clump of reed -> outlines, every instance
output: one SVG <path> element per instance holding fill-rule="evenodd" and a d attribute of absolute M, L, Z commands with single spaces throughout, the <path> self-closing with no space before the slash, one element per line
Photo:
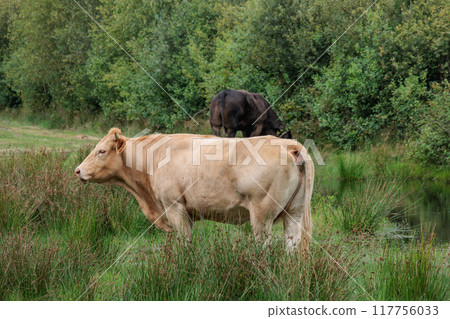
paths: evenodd
<path fill-rule="evenodd" d="M 366 178 L 370 173 L 370 164 L 364 154 L 358 153 L 344 153 L 337 156 L 336 163 L 338 172 L 340 179 L 345 180 L 360 180 Z"/>
<path fill-rule="evenodd" d="M 381 227 L 388 216 L 395 210 L 400 208 L 404 199 L 400 190 L 400 186 L 395 180 L 391 181 L 385 181 L 377 179 L 371 179 L 364 183 L 356 185 L 352 191 L 343 194 L 339 204 L 335 208 L 330 210 L 329 215 L 333 223 L 339 228 L 347 232 L 360 233 L 366 233 L 373 234 Z"/>

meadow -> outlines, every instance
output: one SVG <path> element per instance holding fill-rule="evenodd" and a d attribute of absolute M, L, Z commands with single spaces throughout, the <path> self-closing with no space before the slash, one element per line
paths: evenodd
<path fill-rule="evenodd" d="M 388 1 L 320 0 L 285 1 L 251 0 L 190 1 L 130 0 L 99 1 L 1 0 L 0 11 L 0 300 L 449 300 L 449 238 L 450 122 L 449 43 L 450 7 L 445 0 Z M 208 106 L 215 95 L 226 88 L 261 93 L 299 142 L 313 137 L 327 165 L 317 166 L 312 204 L 313 236 L 308 257 L 285 254 L 281 224 L 274 227 L 273 242 L 265 248 L 255 243 L 249 224 L 238 227 L 203 221 L 195 223 L 192 243 L 186 246 L 175 237 L 151 227 L 131 195 L 121 188 L 79 183 L 72 172 L 109 128 L 117 125 L 128 138 L 146 128 L 157 132 L 211 134 L 208 122 Z"/>
<path fill-rule="evenodd" d="M 432 225 L 425 225 L 420 229 L 411 229 L 393 220 L 408 210 L 403 193 L 398 190 L 406 178 L 441 179 L 448 180 L 448 170 L 431 169 L 406 160 L 398 148 L 384 145 L 354 153 L 323 150 L 326 166 L 317 168 L 312 205 L 313 219 L 313 236 L 308 257 L 285 254 L 281 224 L 274 228 L 274 238 L 267 248 L 255 242 L 249 225 L 235 226 L 203 221 L 195 223 L 192 242 L 187 247 L 175 236 L 158 230 L 145 218 L 133 197 L 122 188 L 80 183 L 74 176 L 73 171 L 95 145 L 95 140 L 77 139 L 81 132 L 73 131 L 47 130 L 41 127 L 28 126 L 36 140 L 34 148 L 27 144 L 26 132 L 18 131 L 25 126 L 11 120 L 2 120 L 0 138 L 1 155 L 0 182 L 0 300 L 373 300 L 449 300 L 448 243 L 436 241 Z M 346 181 L 361 182 L 358 189 L 338 195 L 333 185 Z M 398 156 L 385 156 L 396 152 Z M 88 132 L 98 138 L 95 132 Z"/>

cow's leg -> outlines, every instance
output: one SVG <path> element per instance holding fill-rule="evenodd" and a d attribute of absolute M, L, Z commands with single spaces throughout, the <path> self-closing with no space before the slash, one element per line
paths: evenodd
<path fill-rule="evenodd" d="M 291 252 L 295 250 L 300 248 L 300 244 L 302 235 L 301 221 L 301 217 L 296 216 L 291 214 L 286 214 L 285 212 L 284 217 L 284 231 L 285 235 L 286 247 L 287 251 Z"/>
<path fill-rule="evenodd" d="M 179 203 L 168 204 L 166 209 L 166 213 L 168 220 L 172 227 L 177 233 L 178 236 L 183 236 L 188 243 L 191 239 L 192 231 L 192 222 L 187 213 L 185 208 L 183 204 Z"/>
<path fill-rule="evenodd" d="M 309 245 L 310 238 L 312 230 L 312 225 L 310 213 L 310 208 L 298 203 L 293 202 L 292 207 L 285 213 L 283 217 L 284 221 L 284 229 L 286 244 L 286 250 L 291 251 L 297 250 L 301 248 L 303 254 L 307 254 Z"/>
<path fill-rule="evenodd" d="M 237 132 L 235 129 L 231 128 L 226 128 L 227 136 L 228 137 L 234 137 L 236 136 L 236 132 Z"/>
<path fill-rule="evenodd" d="M 251 134 L 252 130 L 250 129 L 245 129 L 247 130 L 242 130 L 242 133 L 243 137 L 247 137 L 246 138 L 251 136 Z"/>
<path fill-rule="evenodd" d="M 163 230 L 167 232 L 172 232 L 174 231 L 170 224 L 168 222 L 167 224 L 167 219 L 160 215 L 160 213 L 158 210 L 152 209 L 150 205 L 140 196 L 132 189 L 127 187 L 127 190 L 131 192 L 134 196 L 138 202 L 139 205 L 143 213 L 147 218 L 149 221 L 154 223 L 156 227 Z"/>
<path fill-rule="evenodd" d="M 222 126 L 212 126 L 213 131 L 215 136 L 216 136 L 220 137 L 221 135 L 221 130 Z"/>
<path fill-rule="evenodd" d="M 271 234 L 273 223 L 276 217 L 279 213 L 280 208 L 276 206 L 278 205 L 271 199 L 266 196 L 259 204 L 255 205 L 249 209 L 250 215 L 250 221 L 256 240 L 260 242 L 264 242 L 265 247 L 270 242 L 271 238 Z"/>
<path fill-rule="evenodd" d="M 252 126 L 252 130 L 249 136 L 252 137 L 256 136 L 260 136 L 262 132 L 263 126 L 262 124 L 256 124 Z"/>

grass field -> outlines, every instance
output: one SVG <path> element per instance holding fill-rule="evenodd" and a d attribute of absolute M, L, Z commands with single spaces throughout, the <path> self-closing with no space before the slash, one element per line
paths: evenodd
<path fill-rule="evenodd" d="M 99 141 L 100 137 L 99 135 L 91 135 L 92 132 L 87 133 L 77 131 L 67 130 L 52 130 L 41 127 L 35 125 L 25 124 L 23 122 L 4 117 L 0 118 L 0 151 L 11 150 L 40 149 L 44 148 L 64 150 L 71 150 L 86 145 L 94 145 Z"/>
<path fill-rule="evenodd" d="M 275 226 L 273 242 L 267 248 L 255 243 L 249 225 L 234 226 L 204 221 L 195 223 L 192 243 L 187 247 L 174 236 L 149 227 L 151 223 L 142 214 L 134 198 L 124 190 L 117 187 L 79 183 L 73 175 L 73 170 L 85 157 L 95 143 L 95 133 L 52 130 L 22 125 L 18 122 L 2 120 L 0 134 L 1 159 L 0 180 L 0 300 L 312 300 L 449 300 L 448 244 L 434 244 L 432 233 L 413 239 L 401 235 L 403 231 L 386 217 L 403 204 L 397 189 L 397 179 L 378 179 L 361 190 L 338 201 L 329 185 L 332 174 L 341 178 L 367 178 L 381 171 L 392 177 L 399 176 L 395 172 L 396 162 L 350 169 L 345 165 L 361 165 L 342 160 L 347 154 L 326 156 L 329 165 L 318 169 L 312 205 L 314 229 L 309 258 L 285 254 L 281 225 Z M 81 134 L 92 135 L 92 139 L 75 138 Z M 375 150 L 367 156 L 375 159 L 379 150 Z M 405 174 L 406 168 L 396 170 Z"/>

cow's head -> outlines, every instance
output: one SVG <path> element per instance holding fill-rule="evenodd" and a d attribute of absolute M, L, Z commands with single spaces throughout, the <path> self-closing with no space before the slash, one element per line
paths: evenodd
<path fill-rule="evenodd" d="M 275 128 L 269 126 L 262 129 L 261 135 L 272 135 L 280 138 L 291 139 L 292 137 L 292 135 L 290 131 L 285 129 L 285 127 Z"/>
<path fill-rule="evenodd" d="M 279 133 L 278 137 L 288 139 L 292 139 L 292 135 L 290 131 L 288 130 L 287 130 L 283 132 L 282 131 L 280 132 Z"/>
<path fill-rule="evenodd" d="M 261 135 L 271 135 L 276 136 L 282 138 L 291 139 L 292 135 L 290 131 L 286 129 L 286 127 L 281 121 L 272 108 L 270 108 L 267 103 L 268 108 L 266 112 L 267 116 L 264 125 L 263 131 Z"/>
<path fill-rule="evenodd" d="M 112 128 L 106 136 L 98 143 L 94 149 L 86 158 L 75 170 L 75 174 L 79 179 L 80 181 L 85 182 L 106 183 L 111 181 L 120 176 L 118 176 L 124 164 L 122 154 L 126 144 L 126 138 L 120 136 L 121 132 L 118 128 Z"/>

